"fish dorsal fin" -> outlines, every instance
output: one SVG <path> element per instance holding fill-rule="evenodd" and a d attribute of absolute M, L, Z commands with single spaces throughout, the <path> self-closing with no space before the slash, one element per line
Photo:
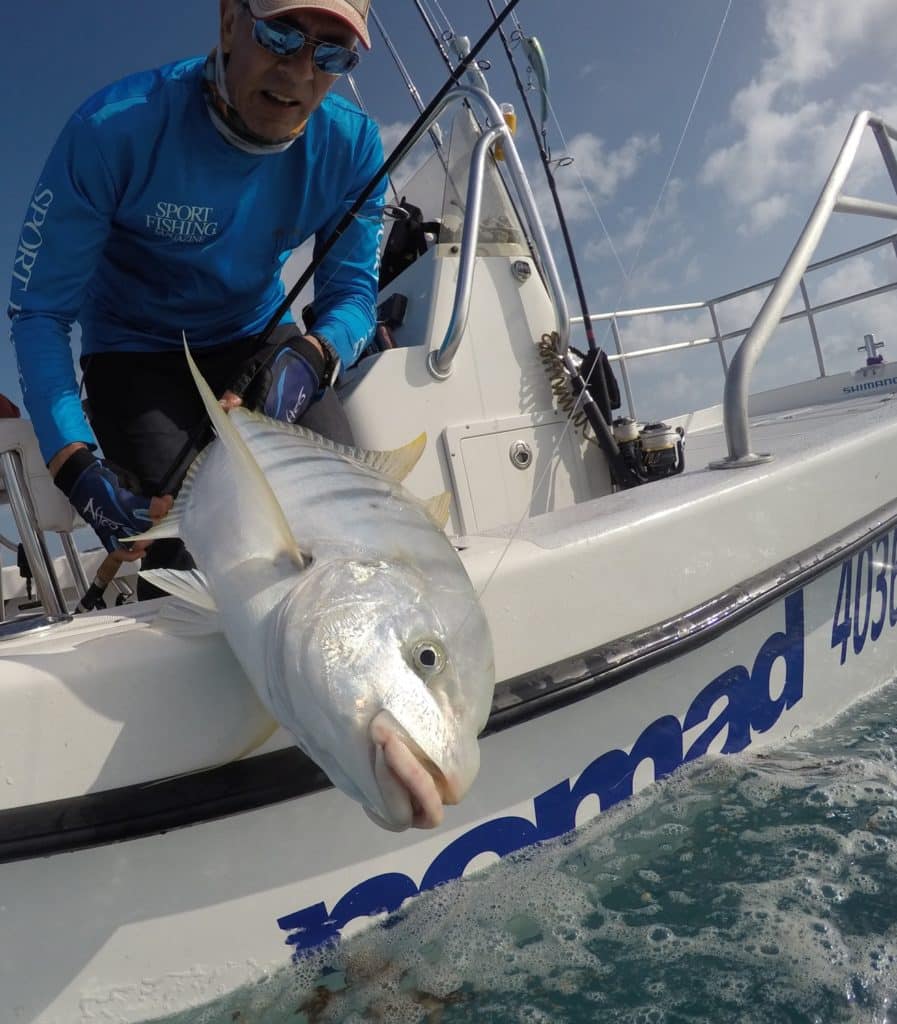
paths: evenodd
<path fill-rule="evenodd" d="M 427 434 L 423 432 L 414 439 L 402 447 L 391 451 L 368 451 L 358 448 L 347 449 L 348 455 L 396 483 L 400 483 L 408 476 L 419 460 L 425 449 L 427 441 Z"/>
<path fill-rule="evenodd" d="M 432 523 L 440 529 L 444 529 L 448 521 L 450 512 L 452 496 L 450 492 L 446 491 L 422 502 L 424 510 Z"/>
<path fill-rule="evenodd" d="M 246 443 L 227 414 L 218 402 L 200 373 L 191 355 L 184 335 L 184 349 L 189 367 L 212 425 L 234 466 L 237 476 L 244 485 L 241 493 L 251 496 L 254 516 L 262 526 L 260 532 L 272 543 L 268 555 L 286 554 L 302 568 L 307 564 L 307 560 L 298 547 L 277 498 Z"/>
<path fill-rule="evenodd" d="M 241 416 L 264 424 L 268 429 L 312 443 L 326 450 L 361 464 L 394 482 L 401 483 L 410 473 L 424 452 L 428 436 L 423 432 L 401 448 L 387 451 L 370 451 L 357 446 L 345 445 L 331 440 L 305 427 L 271 419 L 259 413 L 241 409 Z"/>

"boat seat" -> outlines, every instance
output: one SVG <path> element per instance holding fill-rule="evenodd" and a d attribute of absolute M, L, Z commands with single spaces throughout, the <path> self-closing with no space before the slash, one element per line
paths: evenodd
<path fill-rule="evenodd" d="M 33 501 L 37 529 L 43 532 L 70 533 L 80 522 L 68 501 L 55 485 L 41 456 L 31 422 L 20 418 L 0 418 L 0 453 L 13 451 L 18 453 L 22 460 L 26 481 Z M 9 504 L 3 473 L 0 469 L 0 505 Z"/>

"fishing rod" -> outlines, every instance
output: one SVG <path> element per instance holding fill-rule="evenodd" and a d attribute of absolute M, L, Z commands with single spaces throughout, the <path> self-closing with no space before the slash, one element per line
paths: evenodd
<path fill-rule="evenodd" d="M 326 257 L 351 226 L 364 205 L 384 178 L 388 177 L 453 87 L 521 1 L 509 0 L 508 5 L 493 21 L 467 55 L 450 73 L 446 81 L 361 192 L 329 236 L 317 250 L 317 254 L 282 300 L 257 338 L 259 363 L 256 375 L 263 369 L 274 355 L 275 347 L 270 344 L 270 337 Z M 190 463 L 201 447 L 201 440 L 210 428 L 208 417 L 204 415 L 192 432 L 185 445 L 162 478 L 159 487 L 159 494 L 170 493 L 181 481 Z"/>
<path fill-rule="evenodd" d="M 633 468 L 621 455 L 619 446 L 609 426 L 609 421 L 612 415 L 612 404 L 606 375 L 602 364 L 606 364 L 606 356 L 597 343 L 571 236 L 551 165 L 551 157 L 548 149 L 544 116 L 541 131 L 538 126 L 527 92 L 519 75 L 507 35 L 499 24 L 497 29 L 505 51 L 535 139 L 561 230 L 583 317 L 589 349 L 590 364 L 585 380 L 567 352 L 562 355 L 564 367 L 571 378 L 571 386 L 604 454 L 608 458 L 617 485 L 627 488 L 642 482 Z M 531 59 L 545 62 L 538 43 L 533 38 L 529 42 Z M 543 116 L 547 114 L 547 73 L 543 73 Z M 589 389 L 595 381 L 598 385 L 601 407 L 595 400 Z M 486 0 L 495 18 L 497 13 L 493 0 Z"/>
<path fill-rule="evenodd" d="M 423 5 L 422 0 L 412 0 L 438 50 L 441 55 L 448 70 L 452 70 L 451 60 L 443 43 L 443 36 L 437 32 L 430 15 Z"/>
<path fill-rule="evenodd" d="M 447 80 L 369 182 L 320 248 L 317 256 L 309 265 L 285 297 L 259 336 L 258 343 L 264 345 L 298 296 L 311 279 L 320 264 L 352 224 L 355 218 L 385 176 L 391 173 L 422 128 L 432 116 L 453 87 L 520 2 L 520 0 L 510 0 L 502 12 L 498 14 L 465 58 L 451 71 Z"/>
<path fill-rule="evenodd" d="M 373 7 L 370 12 L 376 27 L 396 67 L 406 86 L 419 114 L 423 113 L 424 105 L 419 92 L 405 64 L 393 43 L 384 25 Z M 441 131 L 435 122 L 427 131 L 442 161 L 444 169 L 448 169 L 445 159 L 442 155 L 443 147 L 443 140 Z"/>
<path fill-rule="evenodd" d="M 541 131 L 538 126 L 527 91 L 519 75 L 508 38 L 503 29 L 499 29 L 499 34 L 535 138 L 560 226 L 574 281 L 583 317 L 586 335 L 590 350 L 594 352 L 599 348 L 595 337 L 578 263 L 563 206 L 558 193 L 555 177 L 551 165 L 551 155 L 547 146 L 545 119 L 547 111 L 547 80 L 543 87 L 543 119 Z M 541 49 L 531 41 L 531 59 L 541 59 Z M 494 0 L 486 0 L 491 12 L 496 15 Z M 520 31 L 521 40 L 527 40 Z"/>

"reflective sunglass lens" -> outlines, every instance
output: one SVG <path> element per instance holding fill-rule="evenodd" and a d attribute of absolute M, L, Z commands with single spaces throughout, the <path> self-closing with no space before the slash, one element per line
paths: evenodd
<path fill-rule="evenodd" d="M 290 27 L 280 25 L 276 23 L 257 20 L 254 25 L 253 32 L 254 39 L 263 47 L 280 56 L 289 56 L 301 49 L 305 43 L 305 38 L 302 33 Z"/>
<path fill-rule="evenodd" d="M 333 43 L 313 43 L 299 30 L 287 24 L 274 21 L 256 20 L 253 27 L 253 37 L 258 44 L 278 56 L 290 56 L 298 52 L 308 43 L 314 46 L 313 60 L 316 66 L 323 72 L 334 75 L 343 75 L 349 73 L 358 63 L 360 58 L 357 52 Z"/>
<path fill-rule="evenodd" d="M 322 43 L 317 45 L 314 56 L 314 62 L 318 68 L 328 74 L 341 75 L 348 73 L 357 66 L 360 57 L 356 52 L 335 44 Z"/>

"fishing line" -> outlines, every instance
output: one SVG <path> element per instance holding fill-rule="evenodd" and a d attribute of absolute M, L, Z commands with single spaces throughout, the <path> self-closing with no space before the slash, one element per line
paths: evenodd
<path fill-rule="evenodd" d="M 671 177 L 706 81 L 730 12 L 733 0 L 729 0 L 724 13 L 706 65 L 671 161 L 670 165 L 646 227 L 644 236 L 635 255 L 627 282 L 627 288 L 631 283 L 631 277 L 640 258 L 641 252 L 647 239 Z M 625 297 L 625 292 L 621 298 Z"/>
<path fill-rule="evenodd" d="M 613 307 L 619 309 L 632 285 L 632 278 L 639 263 L 642 250 L 648 237 L 650 229 L 659 211 L 663 196 L 667 188 L 717 51 L 734 0 L 728 0 L 719 28 L 668 169 L 666 175 L 646 226 L 645 233 L 630 267 L 628 274 L 617 253 L 600 213 L 597 205 L 574 161 L 573 165 L 583 191 L 609 243 L 610 247 L 624 280 L 624 284 Z M 570 150 L 555 109 L 549 95 L 548 105 L 551 116 L 565 149 Z M 519 19 L 515 13 L 513 20 L 518 32 L 522 32 Z M 604 329 L 605 335 L 611 330 L 607 325 Z"/>
<path fill-rule="evenodd" d="M 360 90 L 353 75 L 349 72 L 346 76 L 348 86 L 357 105 L 365 114 L 369 113 Z M 389 187 L 392 191 L 395 204 L 399 204 L 400 198 L 391 174 L 388 178 Z"/>
<path fill-rule="evenodd" d="M 409 71 L 375 9 L 371 8 L 370 12 L 376 27 L 408 91 L 419 114 L 424 111 L 424 103 Z M 441 161 L 444 171 L 448 174 L 449 170 L 446 158 L 443 154 L 443 142 L 439 126 L 435 123 L 428 128 L 428 134 Z"/>
<path fill-rule="evenodd" d="M 655 216 L 671 176 L 713 61 L 732 6 L 732 0 L 728 0 L 718 31 L 660 193 L 654 207 L 649 225 Z M 579 393 L 569 411 L 560 437 L 555 444 L 546 465 L 533 488 L 533 493 L 537 494 L 550 472 L 554 471 L 554 463 L 567 436 L 581 410 L 584 393 Z M 530 516 L 528 510 L 521 516 L 510 535 L 505 546 L 483 585 L 477 592 L 478 599 L 482 600 L 523 526 Z M 616 306 L 622 301 L 630 284 L 630 280 L 615 249 L 602 219 L 581 174 L 577 171 L 582 187 L 610 244 L 624 277 L 624 287 Z M 553 121 L 561 137 L 564 147 L 568 148 L 556 113 L 549 97 L 546 97 Z M 526 38 L 516 13 L 513 20 L 520 37 Z M 641 251 L 640 246 L 629 275 L 634 273 Z M 519 84 L 513 57 L 509 54 L 509 59 Z M 492 0 L 487 0 L 491 10 L 494 10 Z M 524 103 L 532 119 L 528 103 Z"/>
<path fill-rule="evenodd" d="M 454 31 L 450 20 L 446 14 L 438 0 L 433 0 L 434 5 L 441 16 L 445 25 L 446 25 L 448 31 L 454 36 Z"/>
<path fill-rule="evenodd" d="M 440 53 L 445 66 L 448 70 L 452 71 L 452 61 L 443 44 L 447 39 L 451 39 L 453 34 L 451 27 L 437 32 L 436 19 L 425 0 L 415 0 L 415 5 L 432 39 Z"/>
<path fill-rule="evenodd" d="M 544 122 L 545 107 L 543 107 L 543 125 L 540 133 L 529 98 L 518 71 L 510 43 L 504 31 L 501 27 L 499 33 L 517 88 L 523 102 L 537 146 L 562 235 L 582 315 L 589 348 L 594 355 L 585 381 L 571 362 L 566 365 L 574 391 L 580 400 L 578 411 L 575 404 L 564 406 L 573 418 L 585 415 L 608 461 L 614 482 L 621 487 L 632 486 L 639 482 L 638 478 L 624 462 L 608 422 L 612 415 L 612 405 L 601 352 L 596 340 L 576 254 L 552 169 Z M 602 405 L 598 406 L 590 392 L 593 375 L 599 388 Z M 493 17 L 497 16 L 494 0 L 486 0 Z M 547 102 L 547 72 L 544 76 L 542 92 Z M 534 47 L 533 51 L 541 60 L 541 50 Z M 563 359 L 564 353 L 558 353 L 559 359 Z"/>

